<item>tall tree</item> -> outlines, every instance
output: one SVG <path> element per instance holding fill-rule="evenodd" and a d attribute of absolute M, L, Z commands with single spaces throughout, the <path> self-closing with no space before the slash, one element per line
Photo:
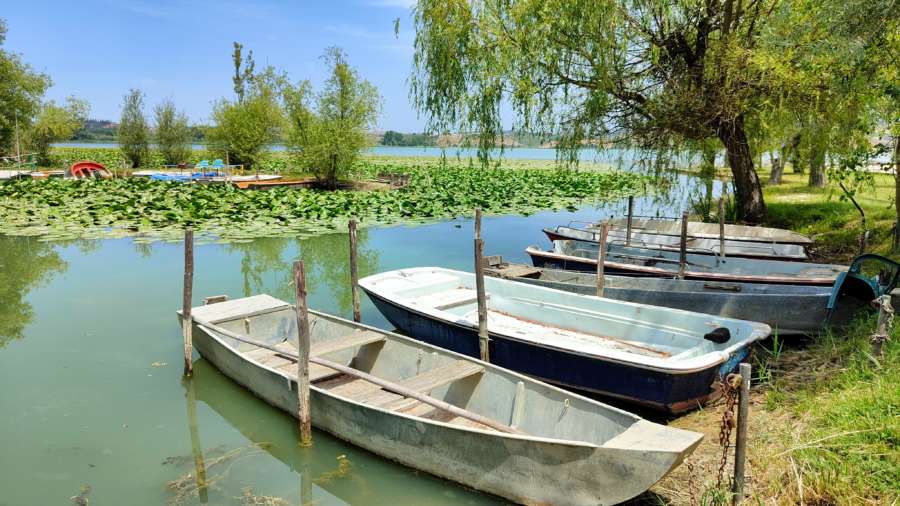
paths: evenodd
<path fill-rule="evenodd" d="M 191 152 L 192 131 L 188 124 L 187 116 L 182 112 L 178 112 L 173 101 L 169 97 L 154 108 L 156 128 L 155 133 L 156 145 L 165 163 L 173 165 L 185 162 L 189 159 Z"/>
<path fill-rule="evenodd" d="M 149 157 L 149 145 L 150 131 L 144 113 L 144 107 L 143 103 L 144 95 L 139 89 L 132 89 L 123 98 L 123 103 L 120 122 L 117 137 L 120 149 L 134 169 L 148 162 Z"/>
<path fill-rule="evenodd" d="M 252 50 L 248 51 L 246 57 L 242 56 L 243 45 L 235 41 L 233 55 L 232 55 L 234 70 L 233 83 L 234 89 L 238 102 L 243 102 L 249 82 L 253 80 L 255 67 Z"/>
<path fill-rule="evenodd" d="M 291 95 L 286 95 L 289 126 L 288 142 L 299 164 L 315 175 L 320 182 L 329 188 L 336 188 L 339 179 L 349 173 L 360 153 L 368 144 L 367 131 L 374 126 L 381 108 L 382 100 L 375 86 L 359 76 L 358 72 L 347 63 L 345 54 L 339 48 L 329 48 L 323 58 L 331 68 L 331 75 L 316 100 L 316 111 L 311 111 L 307 103 L 309 95 L 307 86 L 296 87 Z"/>
<path fill-rule="evenodd" d="M 206 139 L 213 150 L 229 158 L 229 163 L 242 164 L 249 168 L 257 165 L 268 155 L 268 146 L 277 141 L 284 123 L 284 117 L 277 91 L 264 79 L 253 78 L 245 91 L 245 95 L 242 101 L 230 101 L 223 99 L 215 104 L 212 115 L 214 125 L 206 131 Z"/>
<path fill-rule="evenodd" d="M 45 165 L 50 163 L 50 148 L 52 143 L 70 139 L 85 123 L 89 110 L 89 105 L 84 101 L 69 96 L 65 106 L 57 105 L 53 100 L 43 104 L 33 124 L 27 133 L 28 145 L 37 153 L 38 163 Z"/>
<path fill-rule="evenodd" d="M 23 63 L 19 55 L 7 51 L 2 48 L 7 32 L 7 26 L 4 20 L 0 18 L 0 155 L 16 153 L 16 127 L 17 121 L 20 133 L 26 131 L 30 126 L 33 119 L 40 111 L 42 97 L 52 83 L 48 75 L 36 71 L 27 64 Z"/>

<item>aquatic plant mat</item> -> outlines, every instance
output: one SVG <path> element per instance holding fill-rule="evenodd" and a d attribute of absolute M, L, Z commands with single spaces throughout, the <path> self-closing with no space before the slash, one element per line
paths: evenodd
<path fill-rule="evenodd" d="M 486 168 L 422 163 L 418 165 L 368 164 L 360 172 L 388 170 L 410 174 L 409 185 L 399 189 L 379 191 L 328 191 L 312 189 L 274 188 L 266 191 L 240 190 L 228 184 L 189 184 L 134 178 L 99 180 L 76 180 L 60 179 L 8 181 L 0 185 L 0 234 L 41 236 L 48 241 L 136 236 L 138 241 L 179 240 L 186 225 L 193 227 L 196 233 L 223 242 L 247 241 L 259 237 L 303 237 L 342 228 L 350 217 L 356 216 L 364 225 L 425 222 L 469 215 L 479 206 L 488 214 L 527 214 L 546 209 L 575 209 L 578 205 L 616 200 L 628 195 L 641 195 L 650 191 L 651 179 L 635 174 L 609 171 L 520 168 Z"/>

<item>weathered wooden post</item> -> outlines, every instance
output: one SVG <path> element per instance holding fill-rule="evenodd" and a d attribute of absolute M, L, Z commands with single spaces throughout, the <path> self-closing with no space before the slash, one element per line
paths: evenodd
<path fill-rule="evenodd" d="M 296 315 L 298 334 L 298 359 L 297 363 L 298 407 L 299 428 L 300 436 L 299 446 L 308 447 L 312 445 L 312 435 L 310 405 L 309 378 L 309 357 L 310 343 L 309 322 L 304 265 L 302 260 L 297 260 L 293 266 L 293 277 L 295 289 L 296 305 Z"/>
<path fill-rule="evenodd" d="M 601 226 L 600 235 L 598 245 L 599 246 L 598 259 L 596 273 L 597 278 L 596 285 L 596 295 L 603 298 L 605 282 L 605 278 L 604 274 L 608 235 L 610 226 L 609 222 L 604 222 Z"/>
<path fill-rule="evenodd" d="M 185 229 L 184 244 L 184 263 L 183 290 L 182 327 L 184 346 L 184 362 L 183 375 L 188 376 L 192 375 L 192 319 L 191 313 L 192 303 L 193 268 L 194 261 L 193 254 L 193 230 L 189 227 Z"/>
<path fill-rule="evenodd" d="M 688 213 L 683 211 L 682 219 L 682 223 L 680 243 L 679 268 L 677 275 L 679 279 L 684 279 L 685 275 L 686 265 L 687 234 L 688 226 Z"/>
<path fill-rule="evenodd" d="M 883 343 L 889 338 L 894 312 L 891 302 L 891 295 L 883 295 L 876 300 L 879 307 L 879 313 L 877 323 L 876 330 L 871 339 L 872 345 L 872 355 L 877 358 L 881 358 Z"/>
<path fill-rule="evenodd" d="M 719 209 L 718 213 L 719 223 L 719 227 L 720 259 L 723 263 L 725 260 L 725 204 L 724 197 L 720 195 L 719 202 Z"/>
<path fill-rule="evenodd" d="M 631 243 L 632 227 L 633 215 L 633 211 L 634 197 L 629 195 L 628 200 L 628 206 L 626 226 L 626 240 L 625 245 L 630 247 Z"/>
<path fill-rule="evenodd" d="M 482 212 L 480 208 L 475 210 L 475 238 L 474 242 L 475 254 L 475 270 L 476 286 L 478 321 L 478 330 L 480 354 L 481 360 L 488 362 L 490 361 L 489 346 L 489 337 L 487 321 L 487 312 L 485 288 L 484 284 L 483 259 L 483 242 L 481 234 L 481 224 Z"/>
<path fill-rule="evenodd" d="M 751 373 L 751 365 L 747 363 L 741 363 L 739 369 L 741 380 L 739 396 L 737 427 L 737 432 L 735 444 L 735 455 L 733 489 L 733 503 L 736 505 L 742 502 L 744 495 L 745 467 L 746 457 L 749 405 L 749 397 Z"/>
<path fill-rule="evenodd" d="M 359 289 L 358 284 L 358 270 L 357 247 L 357 224 L 355 219 L 349 220 L 350 264 L 351 287 L 353 310 L 353 320 L 358 323 L 361 322 Z"/>

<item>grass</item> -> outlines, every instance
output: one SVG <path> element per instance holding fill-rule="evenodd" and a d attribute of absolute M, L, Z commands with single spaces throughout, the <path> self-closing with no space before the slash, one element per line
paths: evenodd
<path fill-rule="evenodd" d="M 753 387 L 751 393 L 750 443 L 748 461 L 747 504 L 900 504 L 900 330 L 894 329 L 881 358 L 872 357 L 870 339 L 876 325 L 874 314 L 862 314 L 845 328 L 832 330 L 805 342 L 772 338 L 755 349 Z M 805 176 L 786 173 L 783 185 L 765 187 L 770 226 L 790 228 L 815 237 L 817 243 L 816 258 L 825 261 L 847 261 L 857 252 L 861 218 L 852 203 L 839 200 L 840 190 L 808 188 Z M 699 431 L 707 436 L 693 456 L 636 502 L 643 504 L 731 504 L 728 492 L 715 488 L 717 470 L 722 451 L 718 444 L 718 424 L 723 411 L 722 401 L 669 422 L 673 426 Z M 894 177 L 880 174 L 855 198 L 865 210 L 871 232 L 869 251 L 891 256 L 891 231 L 896 218 L 893 209 Z M 731 455 L 725 473 L 733 472 Z"/>

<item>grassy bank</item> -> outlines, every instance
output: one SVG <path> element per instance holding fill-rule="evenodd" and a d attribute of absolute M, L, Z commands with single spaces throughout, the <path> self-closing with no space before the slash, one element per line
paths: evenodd
<path fill-rule="evenodd" d="M 875 315 L 863 314 L 848 327 L 818 336 L 805 343 L 770 340 L 755 349 L 751 406 L 747 504 L 900 504 L 900 355 L 900 331 L 894 330 L 881 358 L 872 357 L 870 339 L 875 327 Z M 847 261 L 857 252 L 860 229 L 860 215 L 851 203 L 839 200 L 840 190 L 807 188 L 805 176 L 787 174 L 783 185 L 766 187 L 765 194 L 772 226 L 791 228 L 817 238 L 816 257 L 825 261 Z M 637 502 L 644 504 L 729 504 L 727 493 L 715 487 L 722 451 L 718 444 L 719 425 L 724 409 L 722 401 L 672 421 L 670 425 L 705 432 L 706 438 L 691 459 Z M 866 212 L 871 233 L 870 251 L 890 255 L 891 231 L 894 221 L 892 175 L 875 175 L 874 187 L 863 190 L 855 197 Z M 726 468 L 726 482 L 733 468 L 731 453 Z"/>

